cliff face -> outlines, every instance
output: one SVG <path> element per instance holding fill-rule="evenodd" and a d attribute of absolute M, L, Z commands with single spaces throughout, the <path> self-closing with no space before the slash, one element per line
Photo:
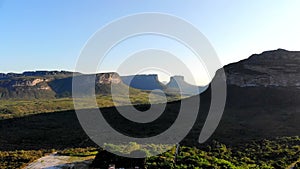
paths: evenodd
<path fill-rule="evenodd" d="M 167 86 L 171 88 L 177 88 L 180 86 L 178 85 L 183 85 L 187 83 L 184 81 L 184 77 L 182 76 L 172 76 L 174 77 L 170 77 L 170 80 L 168 84 L 167 82 Z"/>
<path fill-rule="evenodd" d="M 13 82 L 12 87 L 20 87 L 29 86 L 27 87 L 37 86 L 37 85 L 42 83 L 45 82 L 49 81 L 49 79 L 46 79 L 37 78 L 28 80 L 21 79 L 13 81 L 12 80 L 12 84 Z"/>
<path fill-rule="evenodd" d="M 229 143 L 248 141 L 255 139 L 261 139 L 288 136 L 294 136 L 299 135 L 300 127 L 300 88 L 299 84 L 300 80 L 300 52 L 293 52 L 280 49 L 279 50 L 269 51 L 254 55 L 242 61 L 224 66 L 225 73 L 227 81 L 227 95 L 225 108 L 222 119 L 217 130 L 213 135 L 213 139 L 217 139 L 222 142 Z M 201 95 L 201 99 L 205 102 L 204 105 L 210 103 L 209 97 L 210 97 L 211 87 Z M 194 129 L 193 133 L 200 133 L 202 127 L 199 121 L 198 127 Z M 218 81 L 218 78 L 224 78 L 217 72 L 213 80 Z"/>
<path fill-rule="evenodd" d="M 49 71 L 51 72 L 43 71 L 38 71 L 36 72 L 25 72 L 21 74 L 10 73 L 8 74 L 0 74 L 0 99 L 14 98 L 23 99 L 30 99 L 49 98 L 72 97 L 72 83 L 73 73 L 64 71 Z M 121 85 L 122 81 L 118 74 L 113 72 L 108 73 L 104 73 L 96 74 L 96 81 L 92 82 L 96 84 L 96 94 L 110 94 L 110 84 Z M 83 85 L 89 77 L 93 77 L 90 75 L 84 75 L 77 73 L 75 77 L 82 77 Z M 125 88 L 123 86 L 119 88 Z"/>
<path fill-rule="evenodd" d="M 270 86 L 293 87 L 300 87 L 300 52 L 292 52 L 281 49 L 277 49 L 279 50 L 263 52 L 262 54 L 254 54 L 248 59 L 226 66 L 225 69 L 227 80 L 227 84 L 234 85 L 242 87 L 253 86 L 262 86 L 266 87 Z"/>
<path fill-rule="evenodd" d="M 167 83 L 166 88 L 169 91 L 175 91 L 183 95 L 196 95 L 202 93 L 205 89 L 206 91 L 207 86 L 198 86 L 192 85 L 188 83 L 185 81 L 183 76 L 173 76 L 172 78 L 171 76 L 169 83 Z"/>
<path fill-rule="evenodd" d="M 236 63 L 230 64 L 224 67 L 227 83 L 229 87 L 238 87 L 242 88 L 249 87 L 276 87 L 295 88 L 300 89 L 300 52 L 293 52 L 279 49 L 277 50 L 264 52 L 261 54 L 255 54 L 250 57 L 249 58 Z M 74 73 L 65 71 L 38 71 L 34 72 L 25 72 L 21 74 L 11 73 L 6 74 L 0 73 L 0 98 L 38 98 L 43 97 L 47 98 L 60 97 L 70 97 L 72 94 L 72 78 Z M 117 73 L 111 72 L 105 73 L 96 74 L 96 94 L 110 94 L 110 84 L 123 85 L 127 85 L 131 87 L 143 90 L 151 90 L 158 89 L 163 90 L 169 93 L 193 95 L 198 94 L 204 91 L 206 87 L 200 87 L 189 84 L 184 81 L 184 77 L 180 76 L 171 77 L 170 82 L 165 85 L 158 81 L 158 75 L 146 75 L 124 76 L 120 77 Z M 91 76 L 89 75 L 83 75 L 79 73 L 75 73 L 76 76 Z M 222 78 L 217 71 L 215 78 Z M 181 86 L 182 91 L 179 90 L 179 86 Z"/>
<path fill-rule="evenodd" d="M 98 74 L 96 76 L 96 82 L 100 84 L 104 84 L 108 85 L 113 84 L 118 84 L 122 82 L 122 81 L 118 73 L 112 72 L 108 73 L 104 73 Z"/>
<path fill-rule="evenodd" d="M 150 75 L 139 75 L 127 76 L 123 76 L 121 77 L 123 82 L 127 85 L 128 85 L 134 88 L 145 90 L 151 90 L 158 89 L 162 90 L 164 89 L 164 85 L 163 84 L 159 82 L 158 77 L 156 74 L 152 74 Z"/>
<path fill-rule="evenodd" d="M 103 94 L 105 95 L 110 94 L 111 90 L 111 84 L 118 85 L 120 88 L 125 90 L 125 87 L 124 87 L 121 79 L 118 73 L 113 72 L 109 72 L 107 73 L 101 73 L 94 75 L 79 75 L 74 77 L 79 79 L 79 82 L 83 82 L 79 85 L 82 85 L 82 88 L 85 88 L 88 84 L 93 85 L 95 85 L 95 90 L 96 94 Z M 72 95 L 72 87 L 73 77 L 69 77 L 67 78 L 56 79 L 50 82 L 49 84 L 54 91 L 55 91 L 57 97 L 71 97 Z"/>
<path fill-rule="evenodd" d="M 131 87 L 143 90 L 153 90 L 157 89 L 162 90 L 167 94 L 176 95 L 184 95 L 189 96 L 196 95 L 204 91 L 207 87 L 208 86 L 198 86 L 192 85 L 184 81 L 184 76 L 174 76 L 170 77 L 170 81 L 166 85 L 162 83 L 158 80 L 158 75 L 154 74 L 149 74 L 151 75 L 143 75 L 123 76 L 121 77 L 123 82 Z"/>

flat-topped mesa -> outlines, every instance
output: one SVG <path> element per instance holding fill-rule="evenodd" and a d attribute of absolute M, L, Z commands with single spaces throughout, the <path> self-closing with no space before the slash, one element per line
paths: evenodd
<path fill-rule="evenodd" d="M 108 72 L 110 73 L 101 73 L 96 75 L 96 82 L 100 84 L 104 84 L 108 85 L 113 84 L 118 84 L 122 82 L 121 78 L 118 73 L 112 72 Z"/>
<path fill-rule="evenodd" d="M 145 90 L 153 90 L 158 89 L 162 90 L 164 87 L 164 86 L 158 79 L 158 75 L 156 74 L 147 74 L 145 75 L 141 75 L 123 76 L 121 77 L 123 82 L 127 85 L 132 87 L 135 88 Z"/>
<path fill-rule="evenodd" d="M 185 81 L 184 76 L 177 75 L 175 76 L 170 77 L 170 81 L 166 85 L 168 91 L 176 91 L 181 94 L 189 96 L 196 95 L 201 93 L 207 89 L 207 86 L 198 86 L 190 84 L 189 83 Z"/>
<path fill-rule="evenodd" d="M 269 86 L 288 87 L 300 87 L 300 52 L 294 52 L 288 51 L 281 49 L 276 50 L 264 52 L 260 54 L 255 54 L 246 59 L 236 63 L 230 64 L 224 67 L 226 74 L 227 85 L 234 85 L 242 87 L 261 86 L 265 87 Z"/>
<path fill-rule="evenodd" d="M 179 85 L 187 82 L 184 81 L 184 76 L 181 76 L 177 75 L 175 76 L 170 77 L 170 80 L 168 84 L 166 85 L 169 87 L 173 88 L 173 87 L 177 88 L 178 86 Z"/>

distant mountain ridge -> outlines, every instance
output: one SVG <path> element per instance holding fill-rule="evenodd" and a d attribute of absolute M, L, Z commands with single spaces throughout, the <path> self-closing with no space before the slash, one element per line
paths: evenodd
<path fill-rule="evenodd" d="M 174 76 L 172 77 L 171 77 L 169 82 L 166 85 L 167 90 L 170 90 L 176 93 L 178 92 L 184 95 L 193 95 L 202 93 L 203 91 L 207 89 L 208 86 L 200 86 L 192 85 L 188 83 L 184 80 L 184 76 Z"/>
<path fill-rule="evenodd" d="M 81 74 L 79 73 L 67 71 L 26 71 L 22 73 L 0 73 L 0 79 L 14 78 L 18 77 L 35 76 L 73 76 L 73 74 Z"/>
<path fill-rule="evenodd" d="M 43 99 L 51 98 L 72 97 L 72 86 L 73 74 L 75 78 L 82 78 L 83 84 L 88 81 L 84 81 L 91 77 L 96 76 L 94 83 L 95 83 L 96 94 L 110 94 L 110 90 L 111 84 L 119 85 L 122 89 L 127 90 L 127 88 L 122 82 L 118 74 L 113 72 L 104 73 L 100 73 L 95 75 L 85 75 L 78 73 L 69 72 L 63 71 L 60 72 L 56 71 L 38 71 L 36 72 L 25 72 L 21 74 L 16 74 L 12 73 L 6 74 L 2 74 L 0 81 L 0 99 L 6 99 L 10 98 L 17 99 L 36 99 L 45 98 Z"/>
<path fill-rule="evenodd" d="M 283 87 L 300 88 L 300 52 L 296 51 L 290 51 L 279 49 L 278 50 L 268 51 L 258 54 L 251 55 L 248 59 L 245 59 L 235 63 L 230 64 L 224 67 L 226 75 L 226 81 L 228 86 L 242 87 Z M 81 76 L 89 76 L 77 72 L 61 71 L 29 71 L 22 73 L 0 73 L 0 99 L 7 99 L 11 98 L 24 99 L 55 98 L 68 97 L 72 97 L 72 81 L 73 75 L 80 77 Z M 125 88 L 125 85 L 142 90 L 150 90 L 159 89 L 168 93 L 194 95 L 201 93 L 208 88 L 205 86 L 196 86 L 189 84 L 184 81 L 184 77 L 180 76 L 171 77 L 170 82 L 166 84 L 161 83 L 158 79 L 158 76 L 154 74 L 150 75 L 121 76 L 114 72 L 96 74 L 96 94 L 110 94 L 110 89 L 109 85 L 116 84 Z M 214 78 L 218 78 L 219 75 L 217 71 Z M 196 89 L 200 92 L 195 93 Z M 183 89 L 179 90 L 179 86 Z"/>
<path fill-rule="evenodd" d="M 196 95 L 201 93 L 208 87 L 206 86 L 198 86 L 192 85 L 188 83 L 184 80 L 184 76 L 178 76 L 180 75 L 170 77 L 170 81 L 166 84 L 164 84 L 158 80 L 158 75 L 156 74 L 151 74 L 147 75 L 141 74 L 137 74 L 139 75 L 125 76 L 121 76 L 122 81 L 127 85 L 131 86 L 131 87 L 143 90 L 156 90 L 154 89 L 162 90 L 169 94 L 180 94 L 188 96 Z"/>
<path fill-rule="evenodd" d="M 114 107 L 105 110 L 106 119 L 110 124 L 114 124 L 115 129 L 131 136 L 147 138 L 154 135 L 154 131 L 159 134 L 166 130 L 173 125 L 177 118 L 183 103 L 190 106 L 183 111 L 189 112 L 189 108 L 196 109 L 195 101 L 200 102 L 200 106 L 195 124 L 189 133 L 180 144 L 183 145 L 199 145 L 199 137 L 200 133 L 208 134 L 215 125 L 219 125 L 209 141 L 215 140 L 232 145 L 242 144 L 255 140 L 260 140 L 278 137 L 293 136 L 300 136 L 300 89 L 296 78 L 299 76 L 300 64 L 297 64 L 300 57 L 300 52 L 292 52 L 280 49 L 279 50 L 269 51 L 253 55 L 247 59 L 224 66 L 225 76 L 218 70 L 211 84 L 221 84 L 227 79 L 227 92 L 224 111 L 220 123 L 218 123 L 218 116 L 215 114 L 209 114 L 212 116 L 207 116 L 209 111 L 216 113 L 215 107 L 211 107 L 212 91 L 211 85 L 204 92 L 199 95 L 187 98 L 180 101 L 171 102 L 167 103 L 163 113 L 156 121 L 144 125 L 133 123 L 124 119 Z M 206 131 L 201 131 L 206 127 L 202 127 L 208 123 L 210 124 Z M 182 81 L 181 77 L 175 77 L 174 81 Z M 180 126 L 176 126 L 176 127 L 180 133 Z"/>
<path fill-rule="evenodd" d="M 8 74 L 0 73 L 0 99 L 7 99 L 11 98 L 16 99 L 26 99 L 55 98 L 72 97 L 72 86 L 73 78 L 81 78 L 82 86 L 85 83 L 95 83 L 95 94 L 109 95 L 111 91 L 111 85 L 114 84 L 117 88 L 120 93 L 125 93 L 123 92 L 129 88 L 127 87 L 135 88 L 139 90 L 152 90 L 157 89 L 162 90 L 166 92 L 171 95 L 179 95 L 181 92 L 178 87 L 178 85 L 173 86 L 169 85 L 165 85 L 158 80 L 158 76 L 154 74 L 152 75 L 143 75 L 121 76 L 117 73 L 113 72 L 100 73 L 96 74 L 83 74 L 75 72 L 63 71 L 29 71 L 22 73 L 6 73 Z M 192 85 L 188 85 L 184 80 L 179 84 L 184 84 L 183 93 L 187 95 L 195 95 L 200 93 L 197 91 L 191 92 L 191 88 L 194 87 L 198 89 L 198 87 Z M 90 80 L 95 77 L 95 82 Z"/>
<path fill-rule="evenodd" d="M 145 90 L 152 90 L 157 89 L 164 90 L 165 86 L 165 85 L 161 83 L 158 79 L 158 75 L 154 74 L 151 74 L 147 75 L 140 75 L 122 76 L 121 78 L 124 83 L 134 88 Z"/>

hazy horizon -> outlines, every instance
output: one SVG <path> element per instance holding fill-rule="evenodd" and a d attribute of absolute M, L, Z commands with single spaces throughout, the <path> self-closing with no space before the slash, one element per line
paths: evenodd
<path fill-rule="evenodd" d="M 185 81 L 191 84 L 200 86 L 204 86 L 208 85 L 211 81 L 211 79 L 207 79 L 207 81 L 205 82 L 196 83 L 192 80 L 191 79 L 187 79 L 185 75 L 179 73 L 170 75 L 162 72 L 155 72 L 155 70 L 145 71 L 141 73 L 121 73 L 117 71 L 113 70 L 102 70 L 100 71 L 87 73 L 82 72 L 78 72 L 76 73 L 87 74 L 93 74 L 114 72 L 119 74 L 121 76 L 143 75 L 157 75 L 158 79 L 161 83 L 167 83 L 169 82 L 171 77 L 178 76 L 183 76 Z M 25 72 L 29 72 L 48 71 L 56 71 L 60 72 L 63 71 L 75 73 L 77 71 L 72 70 L 62 69 L 38 69 L 36 70 L 26 70 L 18 72 L 0 72 L 5 74 L 12 73 L 21 74 Z M 235 63 L 239 62 L 239 61 L 247 59 L 251 56 L 255 54 L 262 54 L 260 53 L 255 53 L 251 54 L 247 57 L 237 61 L 229 63 L 227 64 Z M 285 49 L 281 48 L 277 48 L 279 49 L 268 50 L 262 51 L 264 52 L 269 51 L 273 51 L 281 49 L 283 50 L 292 51 L 290 50 Z M 222 65 L 225 66 L 227 65 Z"/>

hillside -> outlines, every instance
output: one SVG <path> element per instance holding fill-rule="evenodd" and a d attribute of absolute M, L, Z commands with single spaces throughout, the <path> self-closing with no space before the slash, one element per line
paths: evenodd
<path fill-rule="evenodd" d="M 128 86 L 130 86 L 130 93 L 137 93 L 142 90 L 147 92 L 156 89 L 163 90 L 167 95 L 176 97 L 180 95 L 187 96 L 195 95 L 207 88 L 190 85 L 183 80 L 179 82 L 172 81 L 172 85 L 165 85 L 158 81 L 158 75 L 143 75 L 121 76 L 117 73 L 113 72 L 100 73 L 92 75 L 93 74 L 83 74 L 64 71 L 37 71 L 35 72 L 25 72 L 21 74 L 11 73 L 6 74 L 0 73 L 0 99 L 16 99 L 20 100 L 43 99 L 68 98 L 72 97 L 72 86 L 73 78 L 78 78 L 80 82 L 85 82 L 80 84 L 84 88 L 90 84 L 95 85 L 95 95 L 110 95 L 112 84 L 117 94 L 124 94 L 128 90 Z M 183 85 L 182 91 L 179 91 L 178 84 Z M 84 92 L 89 93 L 92 91 L 85 91 Z"/>
<path fill-rule="evenodd" d="M 299 136 L 300 126 L 300 90 L 299 86 L 300 64 L 300 52 L 292 52 L 280 49 L 279 50 L 269 51 L 253 55 L 247 59 L 225 66 L 224 68 L 227 80 L 227 99 L 223 116 L 217 129 L 207 143 L 201 144 L 198 143 L 199 136 L 207 116 L 207 113 L 210 107 L 211 93 L 210 85 L 207 90 L 199 95 L 179 101 L 168 103 L 165 111 L 158 119 L 153 122 L 146 124 L 142 124 L 132 123 L 122 118 L 113 108 L 104 112 L 110 112 L 110 116 L 104 113 L 106 120 L 111 123 L 116 130 L 126 135 L 137 137 L 149 137 L 161 133 L 170 127 L 174 122 L 180 109 L 180 102 L 192 103 L 196 97 L 200 97 L 201 106 L 199 112 L 196 122 L 192 129 L 185 139 L 181 143 L 181 145 L 203 148 L 207 146 L 211 146 L 215 140 L 225 144 L 233 149 L 238 147 L 238 151 L 246 152 L 251 150 L 242 148 L 244 144 L 249 143 L 253 147 L 257 146 L 256 151 L 260 151 L 261 143 L 254 143 L 254 141 L 269 139 L 273 140 L 279 137 L 294 136 Z M 262 161 L 268 159 L 274 159 L 274 154 L 271 153 L 263 155 L 263 159 L 256 159 L 262 153 L 248 157 L 254 159 L 255 163 L 250 161 L 246 162 L 249 165 L 254 163 L 260 169 L 263 165 Z M 275 162 L 269 161 L 269 168 L 282 168 L 287 165 L 285 162 Z M 281 154 L 284 148 L 279 148 L 278 154 L 283 159 L 291 157 L 286 154 Z M 299 150 L 295 148 L 292 158 L 297 161 L 299 157 Z M 215 83 L 224 78 L 217 72 L 213 80 Z M 280 146 L 287 146 L 293 143 L 287 141 Z M 192 162 L 187 164 L 195 164 L 195 166 L 202 166 Z M 232 155 L 229 154 L 231 160 Z M 234 168 L 233 166 L 228 168 Z"/>
<path fill-rule="evenodd" d="M 75 78 L 79 78 L 84 81 L 83 85 L 86 85 L 87 82 L 91 83 L 95 83 L 95 90 L 96 94 L 100 95 L 109 95 L 111 91 L 111 85 L 113 85 L 117 88 L 118 92 L 122 93 L 126 90 L 128 90 L 128 88 L 122 81 L 117 73 L 112 72 L 95 74 L 96 75 L 85 75 L 77 73 L 68 72 L 62 71 L 61 72 L 55 71 L 39 71 L 35 72 L 25 72 L 21 74 L 7 73 L 9 74 L 0 74 L 0 99 L 21 99 L 25 100 L 32 99 L 45 99 L 64 98 L 72 96 L 72 86 L 73 74 Z M 90 80 L 95 77 L 95 81 Z M 135 92 L 139 92 L 139 90 L 135 90 Z M 131 90 L 134 91 L 134 89 Z"/>
<path fill-rule="evenodd" d="M 279 50 L 267 51 L 260 54 L 255 54 L 246 59 L 236 63 L 230 64 L 224 67 L 227 81 L 227 97 L 224 114 L 219 126 L 212 139 L 216 139 L 229 144 L 257 139 L 273 138 L 279 136 L 296 136 L 300 134 L 300 123 L 299 125 L 300 115 L 300 52 L 292 52 L 280 49 Z M 198 121 L 194 129 L 190 134 L 194 136 L 199 135 L 203 121 L 205 117 L 199 117 Z M 201 95 L 204 106 L 209 104 L 211 87 Z M 218 81 L 218 78 L 223 78 L 217 73 L 214 80 Z"/>
<path fill-rule="evenodd" d="M 201 106 L 194 126 L 184 140 L 180 143 L 182 146 L 177 164 L 184 168 L 257 168 L 276 168 L 283 169 L 298 161 L 300 152 L 299 144 L 300 124 L 300 90 L 299 86 L 300 62 L 300 52 L 295 52 L 278 49 L 280 50 L 269 51 L 253 55 L 247 59 L 224 66 L 227 80 L 227 98 L 224 113 L 218 128 L 206 144 L 199 144 L 198 139 L 210 107 L 211 91 L 210 86 L 200 95 L 177 101 L 169 102 L 163 114 L 156 120 L 147 124 L 133 123 L 121 116 L 115 107 L 102 108 L 103 115 L 113 128 L 127 136 L 144 137 L 156 135 L 168 129 L 175 121 L 181 106 L 181 102 L 192 103 L 196 97 L 200 97 Z M 12 150 L 64 149 L 71 147 L 77 147 L 96 146 L 88 138 L 81 127 L 73 110 L 61 112 L 33 115 L 17 118 L 0 120 L 0 128 L 1 132 L 0 141 L 0 149 L 13 154 Z M 150 168 L 174 168 L 175 163 L 172 151 L 146 160 Z M 99 166 L 103 160 L 99 159 L 103 152 L 101 150 L 93 165 Z M 135 106 L 140 110 L 148 110 L 148 105 Z M 213 79 L 215 83 L 222 78 L 218 72 Z M 4 155 L 3 159 L 14 159 L 12 155 Z M 126 105 L 119 108 L 126 111 Z"/>

